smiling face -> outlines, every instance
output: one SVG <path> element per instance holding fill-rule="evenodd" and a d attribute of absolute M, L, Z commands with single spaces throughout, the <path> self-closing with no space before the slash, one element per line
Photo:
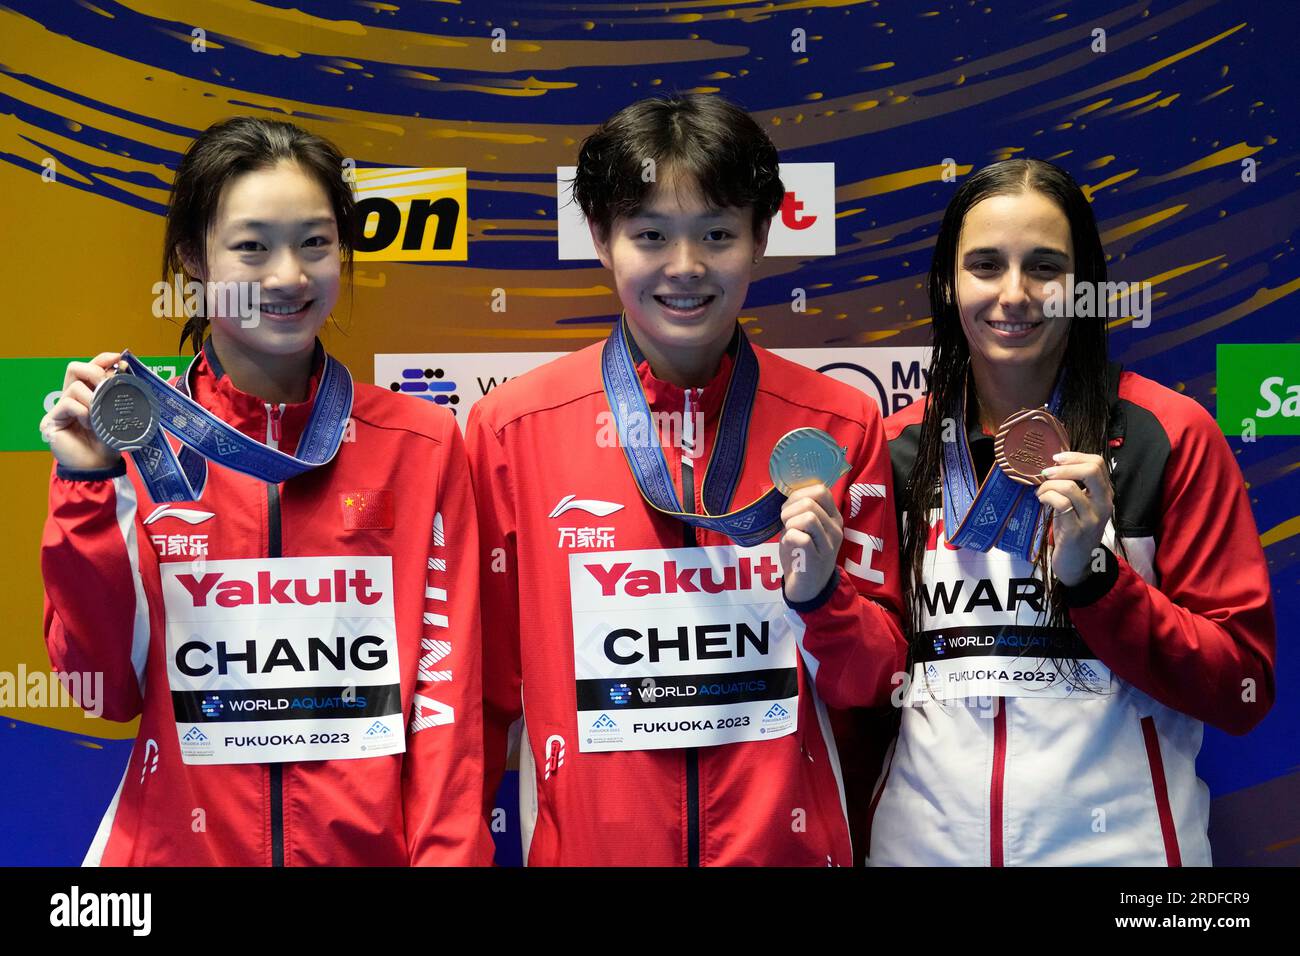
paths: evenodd
<path fill-rule="evenodd" d="M 664 175 L 635 216 L 615 219 L 606 238 L 593 227 L 592 234 L 601 262 L 614 273 L 615 284 L 633 334 L 657 376 L 680 385 L 700 385 L 710 377 L 731 338 L 750 283 L 755 263 L 765 249 L 769 223 L 763 223 L 757 239 L 754 234 L 751 207 L 711 208 L 692 182 L 676 183 L 671 175 Z"/>
<path fill-rule="evenodd" d="M 206 281 L 213 282 L 259 283 L 260 311 L 251 322 L 219 304 L 211 318 L 223 338 L 227 337 L 247 352 L 281 356 L 301 353 L 312 348 L 317 334 L 336 303 L 340 285 L 341 262 L 338 230 L 329 197 L 320 182 L 294 162 L 283 162 L 274 167 L 250 171 L 232 179 L 222 191 L 208 236 Z"/>
<path fill-rule="evenodd" d="M 1069 223 L 1064 212 L 1052 200 L 1037 191 L 1026 191 L 1014 194 L 990 196 L 970 208 L 963 222 L 955 263 L 957 296 L 963 330 L 970 349 L 972 365 L 997 368 L 1015 366 L 1030 376 L 1054 376 L 1066 346 L 1071 318 L 1044 316 L 1048 282 L 1064 282 L 1066 273 L 1074 272 L 1074 254 Z"/>

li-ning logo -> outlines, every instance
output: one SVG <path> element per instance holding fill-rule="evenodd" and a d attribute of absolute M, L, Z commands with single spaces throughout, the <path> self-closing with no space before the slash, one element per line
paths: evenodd
<path fill-rule="evenodd" d="M 410 368 L 401 370 L 401 380 L 388 383 L 390 390 L 406 394 L 447 407 L 455 415 L 455 406 L 460 403 L 460 396 L 456 393 L 457 385 L 454 381 L 442 381 L 445 373 L 441 368 Z"/>
<path fill-rule="evenodd" d="M 592 499 L 577 499 L 575 494 L 563 497 L 548 516 L 548 518 L 554 519 L 569 511 L 578 510 L 587 512 L 598 517 L 604 517 L 623 509 L 622 504 Z"/>
<path fill-rule="evenodd" d="M 175 518 L 192 525 L 200 524 L 214 517 L 214 513 L 210 512 L 192 509 L 175 508 L 168 505 L 160 505 L 142 522 L 146 526 L 165 518 Z"/>

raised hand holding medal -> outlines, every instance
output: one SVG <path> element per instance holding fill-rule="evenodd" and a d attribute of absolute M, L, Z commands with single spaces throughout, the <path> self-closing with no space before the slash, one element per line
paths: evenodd
<path fill-rule="evenodd" d="M 90 421 L 94 392 L 105 381 L 120 358 L 118 352 L 102 352 L 85 362 L 73 361 L 67 366 L 62 394 L 40 423 L 40 432 L 61 467 L 76 470 L 101 470 L 115 466 L 120 459 L 119 453 L 102 442 L 95 434 Z"/>
<path fill-rule="evenodd" d="M 124 362 L 110 370 L 111 374 L 95 389 L 90 408 L 90 424 L 97 438 L 106 446 L 118 452 L 131 451 L 146 447 L 157 432 L 161 415 L 158 401 L 150 390 L 134 375 L 124 373 Z"/>
<path fill-rule="evenodd" d="M 1022 410 L 1009 417 L 999 429 L 995 441 L 995 463 L 1013 482 L 1036 487 L 1036 498 L 1048 509 L 1052 527 L 1052 568 L 1056 576 L 1067 585 L 1077 584 L 1088 575 L 1095 549 L 1100 545 L 1105 527 L 1113 512 L 1113 492 L 1102 457 L 1070 451 L 1068 434 L 1060 421 L 1044 408 Z"/>
<path fill-rule="evenodd" d="M 1042 471 L 1043 480 L 1036 490 L 1038 501 L 1053 511 L 1052 554 L 1052 571 L 1060 581 L 1069 586 L 1078 584 L 1091 573 L 1107 525 L 1113 514 L 1113 490 L 1105 463 L 1101 456 L 1065 450 L 1053 456 L 1053 464 Z"/>
<path fill-rule="evenodd" d="M 793 430 L 778 440 L 771 453 L 769 471 L 776 488 L 787 496 L 780 515 L 784 530 L 780 542 L 780 557 L 785 576 L 785 594 L 790 601 L 797 603 L 812 599 L 821 591 L 833 573 L 843 537 L 843 519 L 829 490 L 830 486 L 850 470 L 846 449 L 839 446 L 831 435 L 820 429 L 806 427 Z"/>

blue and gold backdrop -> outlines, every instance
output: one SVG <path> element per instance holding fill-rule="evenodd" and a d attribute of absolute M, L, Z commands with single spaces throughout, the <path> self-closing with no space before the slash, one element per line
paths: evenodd
<path fill-rule="evenodd" d="M 1216 346 L 1298 342 L 1300 182 L 1294 51 L 1300 4 L 1233 0 L 1028 0 L 694 0 L 635 3 L 160 0 L 5 0 L 0 7 L 0 259 L 6 303 L 0 364 L 0 490 L 5 512 L 0 670 L 10 675 L 50 669 L 42 638 L 38 552 L 50 463 L 35 427 L 68 359 L 127 345 L 144 356 L 175 355 L 179 328 L 152 312 L 168 186 L 186 144 L 207 125 L 235 113 L 287 118 L 334 141 L 356 162 L 358 186 L 398 199 L 405 216 L 412 194 L 447 197 L 423 255 L 360 260 L 352 296 L 345 293 L 325 343 L 364 379 L 387 354 L 460 353 L 490 369 L 494 354 L 575 350 L 604 336 L 619 311 L 610 276 L 592 259 L 560 257 L 559 221 L 569 214 L 556 171 L 575 162 L 578 144 L 602 119 L 638 97 L 686 90 L 728 96 L 747 108 L 771 135 L 786 165 L 808 164 L 824 198 L 782 212 L 793 233 L 820 216 L 832 249 L 769 257 L 752 287 L 741 319 L 757 343 L 773 348 L 922 347 L 931 322 L 924 283 L 939 217 L 961 177 L 995 159 L 1036 156 L 1064 165 L 1087 190 L 1101 227 L 1113 279 L 1152 283 L 1151 323 L 1111 319 L 1112 357 L 1216 410 Z M 1214 795 L 1211 836 L 1219 863 L 1300 862 L 1300 708 L 1290 690 L 1300 672 L 1289 650 L 1299 612 L 1300 444 L 1294 434 L 1246 439 L 1224 427 L 1245 477 L 1275 590 L 1279 625 L 1278 704 L 1260 728 L 1237 740 L 1208 728 L 1200 768 Z M 0 863 L 78 863 L 122 772 L 135 727 L 86 718 L 76 709 L 8 699 L 0 715 Z M 481 373 L 453 384 L 469 398 L 492 385 Z M 1300 367 L 1278 368 L 1287 385 L 1300 385 Z M 804 290 L 806 310 L 791 309 L 796 290 Z"/>

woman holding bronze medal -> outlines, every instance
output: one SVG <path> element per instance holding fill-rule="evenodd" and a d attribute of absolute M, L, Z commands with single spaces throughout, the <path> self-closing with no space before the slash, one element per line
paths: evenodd
<path fill-rule="evenodd" d="M 476 805 L 482 770 L 475 516 L 463 443 L 450 413 L 353 380 L 316 338 L 338 299 L 344 265 L 350 274 L 356 215 L 342 156 L 334 145 L 286 122 L 237 117 L 216 124 L 197 137 L 177 167 L 165 227 L 164 282 L 202 289 L 183 333 L 197 353 L 184 375 L 165 383 L 127 351 L 69 364 L 63 395 L 40 424 L 56 460 L 42 554 L 47 647 L 57 670 L 103 672 L 106 717 L 141 722 L 125 775 L 86 856 L 88 865 L 336 865 L 477 864 L 490 860 L 490 841 Z"/>
<path fill-rule="evenodd" d="M 940 225 L 930 278 L 934 344 L 929 398 L 887 419 L 902 531 L 901 555 L 910 647 L 908 679 L 899 690 L 901 722 L 870 803 L 867 856 L 874 865 L 1209 865 L 1208 791 L 1194 771 L 1204 721 L 1239 735 L 1261 721 L 1273 701 L 1274 626 L 1267 571 L 1240 472 L 1214 421 L 1195 401 L 1107 362 L 1106 321 L 1048 308 L 1053 286 L 1072 274 L 1075 288 L 1106 280 L 1105 259 L 1089 202 L 1066 172 L 1040 160 L 1011 160 L 980 170 L 958 188 Z"/>

